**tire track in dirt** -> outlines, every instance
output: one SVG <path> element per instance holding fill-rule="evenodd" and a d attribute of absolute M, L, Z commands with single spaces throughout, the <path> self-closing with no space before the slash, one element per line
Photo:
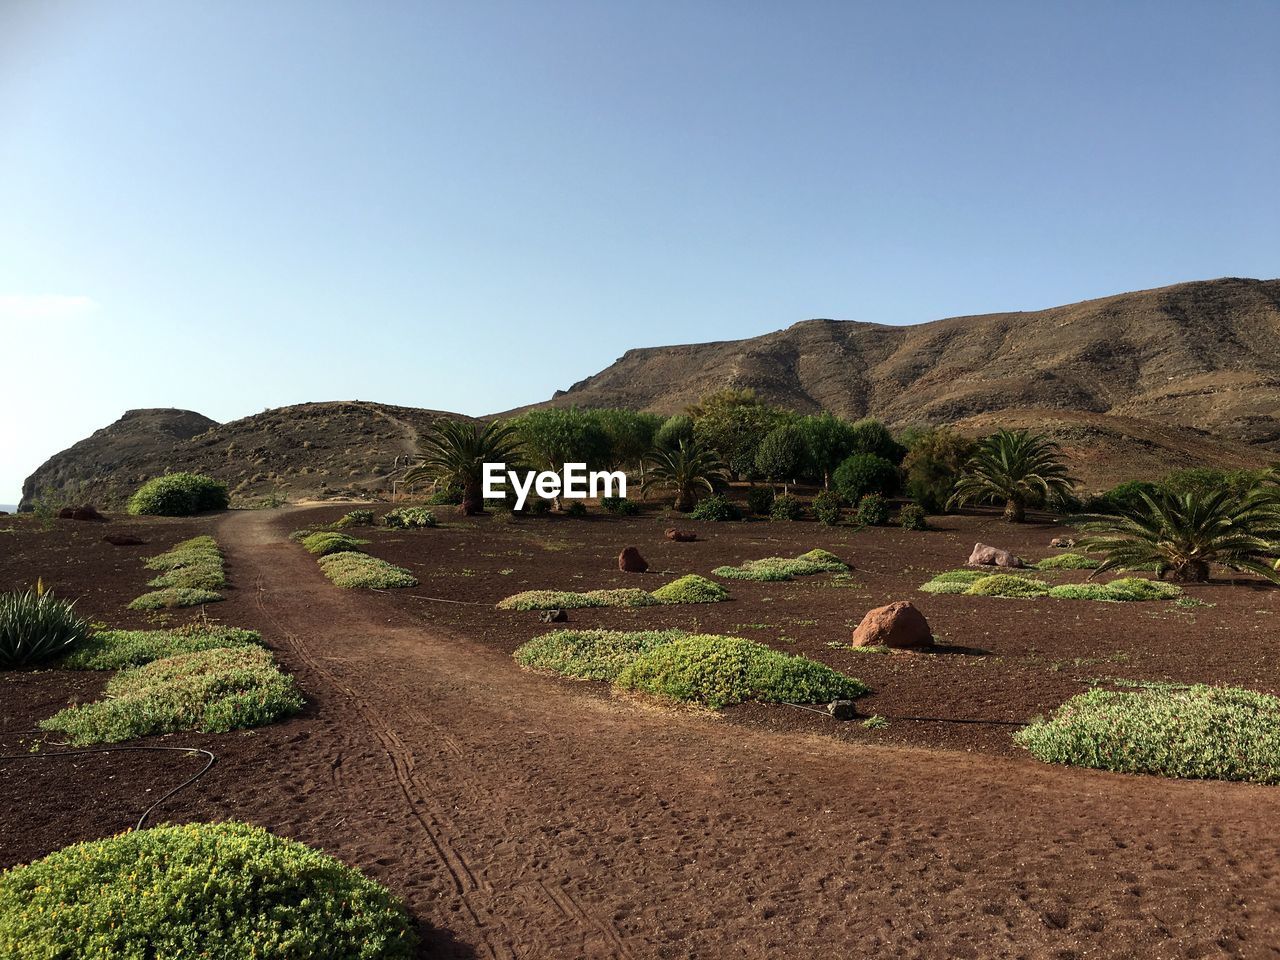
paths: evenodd
<path fill-rule="evenodd" d="M 348 684 L 343 681 L 314 655 L 303 640 L 275 616 L 268 602 L 269 594 L 262 574 L 255 578 L 255 604 L 293 653 L 314 672 L 345 697 L 369 727 L 385 753 L 414 820 L 419 824 L 452 879 L 454 888 L 475 932 L 485 945 L 490 956 L 496 958 L 515 957 L 508 946 L 493 943 L 489 930 L 481 920 L 471 900 L 477 890 L 492 894 L 492 886 L 478 880 L 465 857 L 456 850 L 449 838 L 449 832 L 441 826 L 428 801 L 417 789 L 411 774 L 413 756 L 387 722 Z"/>
<path fill-rule="evenodd" d="M 319 654 L 274 610 L 267 575 L 259 571 L 253 577 L 254 605 L 292 654 L 312 672 L 347 701 L 368 728 L 391 767 L 405 810 L 425 835 L 444 868 L 470 928 L 489 956 L 515 959 L 509 944 L 518 940 L 540 957 L 575 948 L 546 939 L 536 924 L 523 928 L 517 937 L 504 923 L 499 906 L 500 896 L 483 871 L 477 871 L 459 847 L 460 830 L 418 770 L 417 756 L 381 710 L 344 677 L 341 669 L 351 661 L 345 657 Z M 551 908 L 592 939 L 608 945 L 610 955 L 625 958 L 634 956 L 612 923 L 571 891 L 563 880 L 539 877 L 534 884 L 521 884 L 523 890 L 535 892 L 542 912 Z M 294 558 L 319 584 L 320 596 L 349 606 L 359 595 L 335 594 L 307 557 L 297 556 L 288 544 L 255 535 L 234 541 L 238 546 L 270 550 L 274 559 Z M 406 720 L 432 733 L 434 740 L 459 761 L 469 756 L 457 739 L 422 711 L 411 707 L 400 711 Z M 477 799 L 489 790 L 489 785 L 468 775 L 469 763 L 453 769 L 451 781 Z M 341 764 L 329 766 L 332 780 L 357 793 L 361 788 L 342 775 Z M 390 633 L 413 633 L 413 641 L 422 641 L 421 631 L 406 631 L 378 623 L 368 628 Z"/>

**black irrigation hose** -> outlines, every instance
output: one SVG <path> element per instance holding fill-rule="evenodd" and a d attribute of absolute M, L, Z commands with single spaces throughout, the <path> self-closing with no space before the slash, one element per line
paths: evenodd
<path fill-rule="evenodd" d="M 1024 722 L 975 719 L 967 718 L 950 718 L 903 716 L 894 717 L 886 716 L 885 719 L 891 721 L 916 722 L 935 722 L 940 723 L 994 725 L 1022 727 L 1028 725 Z M 825 716 L 831 716 L 830 711 L 824 707 L 817 707 L 810 705 L 796 703 L 784 702 L 783 705 L 821 714 Z"/>
<path fill-rule="evenodd" d="M 203 768 L 193 775 L 164 794 L 144 810 L 133 829 L 141 830 L 147 819 L 155 809 L 182 790 L 194 783 L 212 768 L 217 758 L 211 751 L 203 748 L 166 746 L 114 746 L 108 747 L 87 748 L 49 753 L 29 753 L 0 755 L 0 762 L 39 759 L 50 759 L 64 757 L 97 754 L 129 752 L 177 752 L 191 754 L 203 754 L 207 759 Z M 0 732 L 0 736 L 13 735 L 13 732 Z M 24 731 L 23 733 L 43 733 L 43 731 Z"/>

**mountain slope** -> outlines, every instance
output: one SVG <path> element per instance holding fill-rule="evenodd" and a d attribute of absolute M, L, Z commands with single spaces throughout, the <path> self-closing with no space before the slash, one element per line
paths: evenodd
<path fill-rule="evenodd" d="M 874 415 L 896 425 L 950 422 L 1012 408 L 1048 408 L 1154 419 L 1250 443 L 1280 444 L 1280 280 L 1220 279 L 1129 293 L 1045 310 L 952 318 L 908 327 L 830 320 L 807 320 L 775 333 L 745 340 L 630 350 L 611 366 L 552 398 L 552 405 L 623 406 L 674 414 L 715 388 L 753 388 L 763 399 L 800 411 L 827 409 L 851 417 Z"/>
<path fill-rule="evenodd" d="M 227 481 L 235 499 L 243 501 L 278 492 L 294 498 L 341 491 L 358 493 L 389 488 L 391 479 L 402 474 L 408 457 L 415 452 L 417 438 L 442 417 L 458 416 L 435 411 L 356 401 L 299 404 L 270 410 L 221 425 L 192 411 L 166 410 L 129 411 L 120 420 L 48 460 L 24 483 L 22 508 L 30 507 L 31 498 L 48 489 L 102 506 L 119 506 L 147 478 L 169 471 L 195 471 Z"/>

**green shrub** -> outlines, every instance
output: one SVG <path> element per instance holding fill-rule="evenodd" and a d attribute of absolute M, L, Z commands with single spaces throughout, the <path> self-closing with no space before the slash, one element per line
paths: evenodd
<path fill-rule="evenodd" d="M 385 888 L 332 857 L 249 824 L 226 822 L 157 827 L 66 847 L 35 862 L 0 873 L 0 954 L 12 960 L 117 960 L 223 958 L 331 958 L 345 960 L 409 960 L 417 940 L 403 906 Z"/>
<path fill-rule="evenodd" d="M 932 594 L 941 594 L 962 595 L 968 592 L 970 584 L 956 581 L 949 581 L 933 580 L 923 584 L 919 587 L 920 591 Z"/>
<path fill-rule="evenodd" d="M 695 574 L 686 574 L 654 591 L 651 596 L 662 604 L 690 604 L 719 602 L 729 599 L 729 593 L 717 583 Z"/>
<path fill-rule="evenodd" d="M 324 575 L 336 585 L 343 588 L 357 588 L 386 589 L 418 586 L 418 582 L 409 571 L 363 553 L 345 551 L 321 557 L 318 562 Z"/>
<path fill-rule="evenodd" d="M 600 499 L 600 506 L 608 513 L 623 516 L 635 516 L 641 512 L 641 507 L 638 502 L 624 497 L 604 497 Z"/>
<path fill-rule="evenodd" d="M 690 517 L 696 520 L 720 522 L 741 520 L 741 513 L 738 507 L 723 495 L 714 494 L 705 497 L 697 503 L 691 512 Z"/>
<path fill-rule="evenodd" d="M 805 515 L 803 505 L 799 498 L 789 494 L 783 494 L 775 498 L 770 509 L 770 518 L 774 521 L 798 521 Z"/>
<path fill-rule="evenodd" d="M 769 557 L 748 561 L 738 566 L 721 566 L 712 571 L 715 575 L 730 579 L 776 582 L 791 580 L 794 576 L 809 575 L 825 572 L 841 572 L 849 570 L 849 566 L 828 551 L 817 549 L 795 558 Z"/>
<path fill-rule="evenodd" d="M 225 510 L 229 505 L 229 495 L 225 484 L 207 476 L 187 473 L 174 473 L 151 479 L 143 484 L 127 503 L 127 511 L 134 515 L 185 516 L 213 510 Z"/>
<path fill-rule="evenodd" d="M 809 703 L 856 697 L 868 691 L 861 682 L 808 659 L 779 652 L 764 645 L 739 638 L 710 635 L 681 637 L 651 648 L 623 670 L 616 681 L 619 687 L 701 704 L 716 709 L 745 701 Z"/>
<path fill-rule="evenodd" d="M 585 503 L 579 499 L 572 499 L 563 505 L 563 512 L 566 516 L 575 517 L 581 517 L 587 515 L 588 509 Z"/>
<path fill-rule="evenodd" d="M 301 541 L 303 548 L 313 555 L 324 556 L 345 551 L 358 551 L 360 546 L 368 544 L 368 540 L 358 539 L 342 533 L 331 531 L 318 531 L 307 536 Z"/>
<path fill-rule="evenodd" d="M 202 535 L 177 544 L 165 553 L 145 559 L 144 565 L 148 570 L 170 570 L 213 562 L 222 563 L 222 556 L 214 538 L 206 535 Z"/>
<path fill-rule="evenodd" d="M 513 658 L 523 666 L 553 671 L 566 677 L 611 681 L 638 657 L 659 645 L 686 635 L 682 630 L 660 630 L 633 632 L 609 630 L 559 630 L 534 638 L 516 650 Z"/>
<path fill-rule="evenodd" d="M 525 514 L 538 516 L 547 514 L 551 512 L 553 505 L 553 501 L 540 497 L 532 497 L 527 500 L 523 511 Z"/>
<path fill-rule="evenodd" d="M 347 512 L 332 525 L 337 528 L 344 528 L 352 526 L 373 526 L 376 522 L 374 511 L 367 509 L 358 509 Z"/>
<path fill-rule="evenodd" d="M 818 521 L 824 525 L 833 526 L 840 522 L 842 502 L 838 494 L 828 490 L 824 490 L 815 497 L 812 503 L 813 511 Z"/>
<path fill-rule="evenodd" d="M 128 604 L 128 609 L 138 611 L 150 611 L 183 608 L 217 602 L 224 599 L 221 594 L 211 590 L 195 588 L 170 587 L 146 593 L 136 598 Z"/>
<path fill-rule="evenodd" d="M 1068 552 L 1048 557 L 1037 562 L 1034 566 L 1039 570 L 1067 570 L 1096 569 L 1099 565 L 1100 561 L 1081 554 Z"/>
<path fill-rule="evenodd" d="M 916 504 L 907 504 L 900 509 L 898 518 L 900 526 L 905 530 L 912 531 L 924 531 L 928 529 L 926 514 L 922 507 Z"/>
<path fill-rule="evenodd" d="M 933 577 L 931 582 L 942 583 L 959 583 L 968 586 L 990 575 L 989 571 L 985 570 L 965 569 L 957 569 L 937 574 Z"/>
<path fill-rule="evenodd" d="M 1023 576 L 1008 574 L 993 574 L 981 578 L 970 585 L 966 593 L 971 596 L 984 596 L 1004 598 L 1031 598 L 1049 595 L 1049 586 L 1041 581 Z"/>
<path fill-rule="evenodd" d="M 170 569 L 149 581 L 148 586 L 159 589 L 170 588 L 190 588 L 208 590 L 215 590 L 225 587 L 227 583 L 225 572 L 221 558 L 216 558 Z"/>
<path fill-rule="evenodd" d="M 74 603 L 57 598 L 40 583 L 36 588 L 18 592 L 0 593 L 0 668 L 8 669 L 36 664 L 64 654 L 78 647 L 90 633 L 89 623 L 74 614 Z"/>
<path fill-rule="evenodd" d="M 597 590 L 584 592 L 540 590 L 525 591 L 506 598 L 497 604 L 497 609 L 524 611 L 554 609 L 573 609 L 591 607 L 633 607 L 654 605 L 657 601 L 646 591 L 635 588 Z"/>
<path fill-rule="evenodd" d="M 1251 781 L 1272 784 L 1280 783 L 1280 698 L 1236 688 L 1197 685 L 1185 688 L 1156 686 L 1133 690 L 1111 691 L 1096 688 L 1068 700 L 1047 720 L 1037 720 L 1014 735 L 1014 740 L 1043 761 L 1122 772 L 1155 774 L 1172 777 Z"/>
<path fill-rule="evenodd" d="M 832 476 L 833 487 L 845 502 L 856 504 L 866 495 L 872 493 L 891 495 L 896 489 L 899 475 L 897 467 L 890 461 L 873 453 L 859 453 L 848 458 L 837 467 Z"/>
<path fill-rule="evenodd" d="M 384 515 L 384 523 L 389 527 L 399 529 L 417 529 L 433 527 L 437 526 L 437 520 L 433 513 L 424 507 L 404 507 L 394 509 Z"/>
<path fill-rule="evenodd" d="M 856 519 L 859 524 L 865 526 L 877 526 L 887 523 L 889 515 L 889 509 L 888 504 L 884 497 L 876 493 L 870 493 L 863 496 L 858 502 L 856 514 Z"/>
<path fill-rule="evenodd" d="M 1116 599 L 1124 601 L 1169 600 L 1183 596 L 1183 589 L 1175 584 L 1140 578 L 1120 578 L 1106 584 L 1108 592 Z"/>
<path fill-rule="evenodd" d="M 299 543 L 316 531 L 311 528 L 302 528 L 304 529 L 294 530 L 289 534 L 289 538 L 291 541 Z"/>
<path fill-rule="evenodd" d="M 74 745 L 117 742 L 143 736 L 183 731 L 220 732 L 263 725 L 296 713 L 304 705 L 292 678 L 278 669 L 269 650 L 256 646 L 209 649 L 158 660 L 118 672 L 105 687 L 106 700 L 71 706 L 39 724 L 42 729 L 65 733 Z"/>
<path fill-rule="evenodd" d="M 746 496 L 747 509 L 752 514 L 758 516 L 768 516 L 775 500 L 775 490 L 770 486 L 753 486 L 748 489 Z"/>
<path fill-rule="evenodd" d="M 229 627 L 192 623 L 173 629 L 142 631 L 108 630 L 91 634 L 57 664 L 63 669 L 93 670 L 114 670 L 141 665 L 177 655 L 211 649 L 255 645 L 261 645 L 261 636 L 255 631 Z"/>

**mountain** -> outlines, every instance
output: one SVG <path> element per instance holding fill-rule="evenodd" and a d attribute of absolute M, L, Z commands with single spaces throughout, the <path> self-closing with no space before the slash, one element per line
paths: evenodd
<path fill-rule="evenodd" d="M 418 437 L 442 417 L 455 417 L 441 412 L 358 401 L 307 403 L 268 410 L 224 425 L 189 410 L 135 410 L 48 460 L 24 482 L 22 508 L 28 508 L 33 498 L 47 490 L 105 507 L 119 507 L 144 480 L 168 471 L 193 471 L 207 474 L 227 482 L 236 501 L 248 501 L 278 492 L 294 498 L 343 492 L 356 494 L 388 488 L 415 450 Z"/>
<path fill-rule="evenodd" d="M 903 327 L 835 320 L 808 320 L 768 335 L 742 340 L 631 350 L 609 367 L 536 406 L 619 406 L 673 414 L 719 388 L 751 388 L 765 401 L 803 412 L 830 410 L 848 417 L 876 416 L 896 427 L 946 423 L 975 436 L 1002 426 L 1033 428 L 1061 442 L 1077 476 L 1091 489 L 1187 467 L 1256 468 L 1280 459 L 1280 281 L 1229 278 L 1134 292 L 1038 311 L 960 317 Z M 22 507 L 47 488 L 106 507 L 119 506 L 142 481 L 170 470 L 194 470 L 226 480 L 240 503 L 278 492 L 292 497 L 387 491 L 415 450 L 417 439 L 448 413 L 358 401 L 290 405 L 221 425 L 191 410 L 135 410 L 46 462 L 24 483 Z"/>
<path fill-rule="evenodd" d="M 877 416 L 896 426 L 948 423 L 1008 409 L 1042 408 L 1150 419 L 1252 444 L 1280 446 L 1280 280 L 1221 279 L 1129 293 L 1044 310 L 951 318 L 908 327 L 821 319 L 801 322 L 778 332 L 743 340 L 631 350 L 608 368 L 555 395 L 551 403 L 561 406 L 622 406 L 674 414 L 716 388 L 751 388 L 764 400 L 798 411 L 830 410 L 848 417 Z"/>

